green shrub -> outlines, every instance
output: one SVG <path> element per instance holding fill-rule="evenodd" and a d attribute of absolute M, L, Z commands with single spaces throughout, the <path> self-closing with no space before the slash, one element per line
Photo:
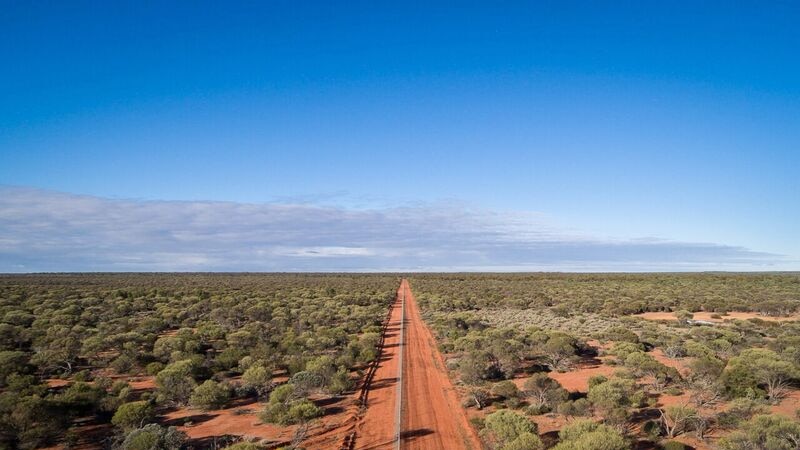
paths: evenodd
<path fill-rule="evenodd" d="M 606 425 L 597 423 L 587 419 L 583 419 L 571 423 L 563 427 L 559 432 L 559 436 L 560 442 L 552 450 L 592 450 L 596 449 L 609 450 L 630 450 L 630 445 L 618 431 L 613 428 Z"/>
<path fill-rule="evenodd" d="M 522 442 L 529 442 L 538 440 L 536 423 L 531 422 L 528 418 L 509 410 L 502 409 L 486 416 L 484 429 L 481 431 L 481 435 L 491 443 L 500 448 L 506 448 L 505 446 L 510 445 L 519 439 L 522 439 L 509 448 L 516 448 Z M 539 439 L 539 444 L 536 448 L 540 448 L 541 442 Z"/>
<path fill-rule="evenodd" d="M 185 404 L 190 398 L 196 386 L 193 376 L 195 365 L 192 360 L 181 360 L 168 365 L 156 375 L 156 381 L 158 396 L 165 401 L 180 404 Z"/>
<path fill-rule="evenodd" d="M 166 428 L 156 424 L 150 424 L 140 428 L 129 432 L 120 446 L 120 450 L 179 450 L 183 446 L 187 439 L 186 434 L 173 427 Z"/>
<path fill-rule="evenodd" d="M 663 445 L 663 449 L 666 450 L 684 450 L 686 449 L 686 445 L 678 441 L 668 441 Z"/>
<path fill-rule="evenodd" d="M 153 406 L 147 401 L 138 401 L 123 404 L 119 407 L 113 416 L 111 422 L 115 425 L 126 430 L 140 428 L 152 421 L 155 417 L 155 412 Z"/>
<path fill-rule="evenodd" d="M 292 404 L 288 411 L 289 423 L 304 423 L 318 417 L 322 416 L 324 412 L 323 409 L 317 406 L 311 401 L 306 399 L 302 399 Z"/>
<path fill-rule="evenodd" d="M 589 401 L 585 398 L 580 398 L 578 399 L 565 401 L 558 405 L 557 412 L 560 414 L 568 416 L 585 416 L 589 415 L 590 411 L 590 406 Z"/>
<path fill-rule="evenodd" d="M 230 387 L 212 380 L 208 380 L 196 387 L 190 399 L 190 403 L 193 407 L 205 410 L 218 409 L 224 406 L 230 398 Z"/>
<path fill-rule="evenodd" d="M 512 381 L 508 380 L 499 382 L 493 385 L 491 389 L 491 393 L 495 396 L 507 399 L 516 398 L 520 396 L 520 392 L 516 385 Z"/>
<path fill-rule="evenodd" d="M 157 375 L 160 371 L 164 369 L 165 365 L 163 363 L 159 362 L 150 362 L 145 368 L 145 372 L 149 375 L 153 376 Z"/>
<path fill-rule="evenodd" d="M 473 428 L 479 431 L 483 429 L 485 426 L 485 419 L 481 417 L 472 417 L 468 420 L 473 427 Z"/>
<path fill-rule="evenodd" d="M 264 447 L 258 444 L 251 442 L 240 442 L 223 448 L 226 450 L 263 450 Z"/>
<path fill-rule="evenodd" d="M 252 365 L 246 369 L 242 376 L 242 385 L 252 390 L 260 397 L 265 395 L 272 389 L 272 375 L 270 370 L 262 365 Z"/>

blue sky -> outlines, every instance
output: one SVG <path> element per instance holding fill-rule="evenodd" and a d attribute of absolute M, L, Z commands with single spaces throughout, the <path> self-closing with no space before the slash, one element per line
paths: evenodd
<path fill-rule="evenodd" d="M 790 2 L 642 2 L 593 2 L 447 3 L 375 2 L 224 2 L 0 2 L 0 255 L 0 271 L 89 270 L 800 270 L 800 180 L 800 31 L 800 5 Z"/>

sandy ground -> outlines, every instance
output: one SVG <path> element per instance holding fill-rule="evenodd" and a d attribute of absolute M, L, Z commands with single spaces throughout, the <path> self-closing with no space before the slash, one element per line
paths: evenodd
<path fill-rule="evenodd" d="M 293 429 L 262 424 L 257 415 L 264 405 L 258 402 L 241 401 L 226 409 L 207 411 L 202 411 L 184 408 L 169 413 L 163 416 L 162 424 L 177 427 L 184 432 L 193 440 L 211 440 L 227 435 L 235 435 L 255 439 L 270 441 L 286 441 L 290 439 L 293 433 Z"/>
<path fill-rule="evenodd" d="M 675 368 L 683 376 L 687 376 L 690 372 L 688 365 L 688 358 L 675 358 L 673 359 L 666 356 L 663 352 L 661 348 L 656 348 L 649 353 L 652 357 L 661 363 L 669 367 Z"/>
<path fill-rule="evenodd" d="M 262 423 L 257 416 L 265 404 L 242 398 L 223 410 L 202 411 L 183 408 L 169 413 L 163 416 L 162 424 L 174 426 L 186 433 L 195 445 L 204 445 L 213 447 L 214 441 L 226 436 L 236 436 L 245 440 L 261 441 L 265 443 L 278 444 L 288 443 L 292 440 L 298 427 L 294 426 L 285 427 Z M 343 427 L 356 410 L 353 397 L 327 398 L 314 398 L 315 403 L 329 411 L 321 419 L 314 421 L 308 429 L 303 445 L 309 449 L 321 449 L 338 448 L 344 437 Z"/>
<path fill-rule="evenodd" d="M 406 307 L 406 352 L 404 358 L 404 375 L 402 437 L 402 449 L 469 449 L 478 450 L 482 448 L 477 435 L 470 425 L 451 381 L 447 374 L 444 362 L 431 332 L 424 323 L 414 297 L 405 279 L 400 288 L 405 289 Z"/>
<path fill-rule="evenodd" d="M 800 320 L 800 315 L 796 315 L 781 317 L 762 316 L 757 313 L 749 312 L 730 312 L 720 318 L 712 318 L 713 312 L 698 312 L 694 314 L 694 320 L 700 320 L 721 323 L 727 320 L 734 320 L 732 319 L 745 320 L 755 318 L 767 321 L 791 321 Z M 652 320 L 677 321 L 674 312 L 648 312 L 641 314 L 636 314 L 635 317 L 640 317 L 647 320 Z"/>
<path fill-rule="evenodd" d="M 781 414 L 792 418 L 796 418 L 799 416 L 798 412 L 800 412 L 800 390 L 792 390 L 776 405 L 771 406 L 770 409 L 772 413 Z"/>
<path fill-rule="evenodd" d="M 572 392 L 580 392 L 584 393 L 588 392 L 588 381 L 591 377 L 599 375 L 610 377 L 615 371 L 620 369 L 619 367 L 611 366 L 604 364 L 601 358 L 583 358 L 571 371 L 565 372 L 550 372 L 548 375 L 560 383 L 565 390 Z"/>

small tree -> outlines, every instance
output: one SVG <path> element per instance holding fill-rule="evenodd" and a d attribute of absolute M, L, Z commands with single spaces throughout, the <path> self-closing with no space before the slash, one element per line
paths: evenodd
<path fill-rule="evenodd" d="M 664 365 L 648 354 L 643 352 L 633 352 L 626 357 L 625 362 L 625 366 L 633 371 L 636 376 L 648 376 L 652 378 L 652 386 L 657 391 L 663 389 L 666 384 L 675 379 L 680 378 L 677 370 Z"/>
<path fill-rule="evenodd" d="M 528 432 L 522 433 L 513 440 L 502 446 L 502 450 L 542 450 L 544 447 L 542 440 L 535 434 Z"/>
<path fill-rule="evenodd" d="M 640 343 L 628 342 L 622 341 L 624 342 L 618 342 L 607 352 L 616 357 L 617 362 L 620 364 L 624 364 L 627 357 L 632 354 L 635 353 L 643 352 L 644 346 Z"/>
<path fill-rule="evenodd" d="M 731 429 L 738 428 L 745 422 L 757 415 L 766 414 L 768 410 L 763 401 L 750 398 L 737 398 L 732 401 L 728 409 L 718 414 L 716 422 L 723 428 Z"/>
<path fill-rule="evenodd" d="M 466 354 L 459 360 L 458 365 L 460 377 L 463 382 L 470 385 L 480 385 L 490 378 L 490 356 L 487 352 L 471 351 Z"/>
<path fill-rule="evenodd" d="M 298 396 L 306 396 L 313 392 L 314 392 L 321 388 L 325 385 L 325 379 L 317 373 L 306 371 L 301 371 L 292 376 L 290 382 L 293 386 Z"/>
<path fill-rule="evenodd" d="M 216 382 L 212 380 L 208 380 L 196 387 L 190 399 L 190 403 L 193 407 L 204 410 L 218 409 L 224 406 L 230 398 L 230 387 Z"/>
<path fill-rule="evenodd" d="M 265 407 L 260 416 L 263 421 L 269 423 L 276 423 L 281 425 L 305 423 L 315 418 L 323 415 L 324 411 L 307 399 L 300 397 L 292 384 L 285 384 L 277 388 L 271 393 L 269 402 Z"/>
<path fill-rule="evenodd" d="M 721 398 L 722 390 L 719 382 L 719 378 L 725 366 L 723 362 L 716 358 L 708 356 L 702 356 L 693 360 L 689 366 L 691 371 L 688 380 L 693 389 L 692 400 L 697 406 L 707 406 L 715 403 Z"/>
<path fill-rule="evenodd" d="M 151 403 L 147 401 L 136 401 L 123 404 L 116 411 L 112 418 L 112 424 L 116 425 L 124 430 L 130 430 L 142 427 L 155 419 L 155 412 Z"/>
<path fill-rule="evenodd" d="M 289 423 L 298 424 L 306 423 L 318 417 L 320 417 L 324 414 L 323 410 L 308 399 L 302 399 L 292 404 L 288 412 L 289 419 L 290 419 Z"/>
<path fill-rule="evenodd" d="M 262 365 L 254 365 L 246 369 L 242 376 L 242 383 L 245 387 L 253 390 L 259 398 L 268 394 L 273 386 L 271 374 L 269 370 Z"/>
<path fill-rule="evenodd" d="M 575 339 L 562 333 L 554 333 L 540 348 L 545 363 L 551 370 L 558 371 L 563 371 L 568 369 L 576 352 Z"/>
<path fill-rule="evenodd" d="M 28 363 L 28 356 L 25 352 L 17 351 L 0 351 L 0 387 L 6 386 L 6 378 L 12 374 L 24 374 L 30 371 L 30 367 Z"/>
<path fill-rule="evenodd" d="M 600 410 L 608 423 L 614 424 L 620 428 L 624 428 L 628 421 L 631 407 L 636 406 L 641 402 L 641 393 L 637 392 L 635 382 L 632 380 L 623 379 L 614 377 L 604 382 L 590 387 L 587 398 L 594 407 Z"/>
<path fill-rule="evenodd" d="M 493 395 L 506 399 L 514 399 L 519 398 L 520 392 L 516 385 L 510 380 L 499 382 L 493 385 L 491 391 Z"/>
<path fill-rule="evenodd" d="M 326 388 L 329 393 L 335 395 L 340 395 L 347 391 L 351 390 L 355 384 L 351 377 L 349 372 L 345 366 L 340 366 L 334 374 L 330 378 Z"/>
<path fill-rule="evenodd" d="M 290 420 L 288 416 L 288 410 L 292 403 L 298 399 L 293 385 L 289 384 L 284 384 L 274 389 L 270 395 L 269 401 L 260 415 L 261 420 L 267 423 L 287 424 Z"/>
<path fill-rule="evenodd" d="M 186 434 L 178 430 L 174 427 L 165 428 L 157 424 L 150 424 L 140 428 L 129 432 L 120 446 L 120 450 L 178 450 L 183 446 L 187 439 Z"/>
<path fill-rule="evenodd" d="M 752 391 L 762 387 L 766 392 L 767 398 L 773 401 L 777 401 L 784 396 L 790 380 L 798 376 L 798 371 L 793 364 L 780 358 L 778 354 L 770 350 L 758 348 L 744 350 L 739 356 L 731 358 L 723 374 L 723 380 L 728 391 L 735 397 L 741 397 Z"/>
<path fill-rule="evenodd" d="M 563 427 L 559 433 L 560 442 L 552 450 L 629 450 L 630 446 L 621 434 L 616 430 L 608 426 L 584 419 L 576 421 Z"/>
<path fill-rule="evenodd" d="M 719 446 L 722 450 L 758 449 L 775 450 L 795 450 L 800 448 L 800 423 L 780 415 L 757 415 L 740 429 L 720 439 Z"/>
<path fill-rule="evenodd" d="M 659 410 L 662 424 L 666 435 L 670 439 L 686 431 L 687 426 L 697 417 L 697 411 L 693 408 L 683 405 L 673 405 Z"/>
<path fill-rule="evenodd" d="M 467 397 L 464 402 L 464 406 L 467 407 L 475 406 L 479 410 L 483 408 L 489 404 L 490 397 L 489 392 L 482 388 L 474 387 L 469 390 Z"/>
<path fill-rule="evenodd" d="M 683 324 L 687 324 L 690 320 L 692 320 L 694 316 L 694 314 L 689 311 L 685 310 L 681 310 L 674 313 L 679 323 Z"/>
<path fill-rule="evenodd" d="M 334 359 L 328 355 L 323 355 L 311 360 L 306 363 L 306 371 L 316 375 L 320 380 L 320 385 L 324 386 L 328 384 L 335 373 L 336 373 L 337 369 Z"/>
<path fill-rule="evenodd" d="M 180 404 L 185 404 L 191 396 L 196 386 L 193 376 L 194 364 L 191 360 L 182 360 L 168 365 L 161 371 L 157 374 L 156 379 L 157 390 L 159 397 L 165 401 Z"/>
<path fill-rule="evenodd" d="M 531 399 L 531 405 L 537 408 L 545 407 L 551 409 L 559 403 L 565 401 L 568 397 L 568 392 L 555 380 L 544 373 L 535 373 L 529 379 L 525 381 L 523 388 L 525 396 Z"/>
<path fill-rule="evenodd" d="M 264 447 L 254 442 L 239 442 L 228 446 L 223 449 L 225 450 L 263 450 Z"/>
<path fill-rule="evenodd" d="M 519 448 L 522 442 L 514 442 L 521 438 L 525 442 L 538 442 L 534 450 L 542 448 L 541 442 L 538 438 L 536 424 L 532 422 L 525 417 L 510 410 L 502 409 L 486 416 L 484 429 L 481 431 L 481 435 L 495 448 L 505 449 L 510 445 L 515 446 L 507 448 Z"/>

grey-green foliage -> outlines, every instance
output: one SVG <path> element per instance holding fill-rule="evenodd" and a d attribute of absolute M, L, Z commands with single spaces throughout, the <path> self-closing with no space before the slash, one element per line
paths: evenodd
<path fill-rule="evenodd" d="M 252 390 L 260 397 L 266 395 L 271 389 L 273 385 L 271 371 L 263 365 L 259 364 L 257 365 L 252 365 L 245 370 L 242 376 L 242 382 L 244 386 Z"/>
<path fill-rule="evenodd" d="M 544 407 L 551 409 L 555 408 L 558 404 L 568 399 L 568 392 L 554 379 L 543 373 L 535 373 L 526 381 L 523 386 L 525 396 L 531 399 L 532 405 L 538 407 Z"/>
<path fill-rule="evenodd" d="M 273 390 L 268 403 L 259 415 L 262 421 L 269 423 L 274 423 L 282 425 L 304 423 L 323 415 L 324 411 L 309 400 L 301 396 L 292 384 L 284 384 Z"/>
<path fill-rule="evenodd" d="M 746 349 L 738 356 L 731 358 L 723 374 L 722 379 L 729 393 L 735 397 L 742 397 L 753 391 L 763 388 L 768 398 L 773 401 L 779 399 L 784 395 L 790 381 L 800 376 L 800 372 L 793 363 L 785 360 L 778 354 L 771 350 L 758 348 Z"/>
<path fill-rule="evenodd" d="M 512 450 L 524 449 L 537 450 L 542 448 L 542 444 L 537 435 L 537 429 L 536 424 L 532 422 L 527 418 L 510 410 L 502 409 L 486 416 L 484 424 L 484 428 L 481 432 L 481 436 L 490 443 L 493 447 L 504 450 Z"/>
<path fill-rule="evenodd" d="M 596 423 L 590 420 L 578 420 L 562 428 L 559 434 L 560 442 L 552 450 L 630 450 L 630 445 L 618 431 L 606 425 Z"/>
<path fill-rule="evenodd" d="M 164 427 L 157 424 L 148 424 L 141 428 L 136 429 L 128 433 L 125 437 L 122 443 L 118 446 L 119 450 L 178 450 L 183 446 L 187 439 L 186 434 L 174 427 Z"/>
<path fill-rule="evenodd" d="M 800 446 L 800 423 L 784 416 L 776 415 L 759 415 L 742 425 L 740 429 L 720 439 L 719 446 L 722 450 L 797 450 Z"/>
<path fill-rule="evenodd" d="M 254 442 L 239 442 L 232 445 L 228 446 L 223 449 L 227 450 L 263 450 L 264 447 Z"/>
<path fill-rule="evenodd" d="M 155 411 L 152 405 L 147 401 L 135 401 L 120 405 L 112 418 L 112 424 L 127 430 L 139 428 L 152 421 L 155 417 Z"/>
<path fill-rule="evenodd" d="M 204 383 L 196 387 L 190 398 L 190 403 L 193 407 L 205 410 L 217 409 L 222 407 L 227 403 L 230 398 L 231 391 L 230 386 L 207 379 Z"/>
<path fill-rule="evenodd" d="M 184 404 L 188 402 L 196 386 L 193 376 L 195 365 L 192 360 L 182 360 L 170 364 L 157 374 L 156 379 L 157 390 L 160 398 L 165 401 L 180 404 Z"/>

